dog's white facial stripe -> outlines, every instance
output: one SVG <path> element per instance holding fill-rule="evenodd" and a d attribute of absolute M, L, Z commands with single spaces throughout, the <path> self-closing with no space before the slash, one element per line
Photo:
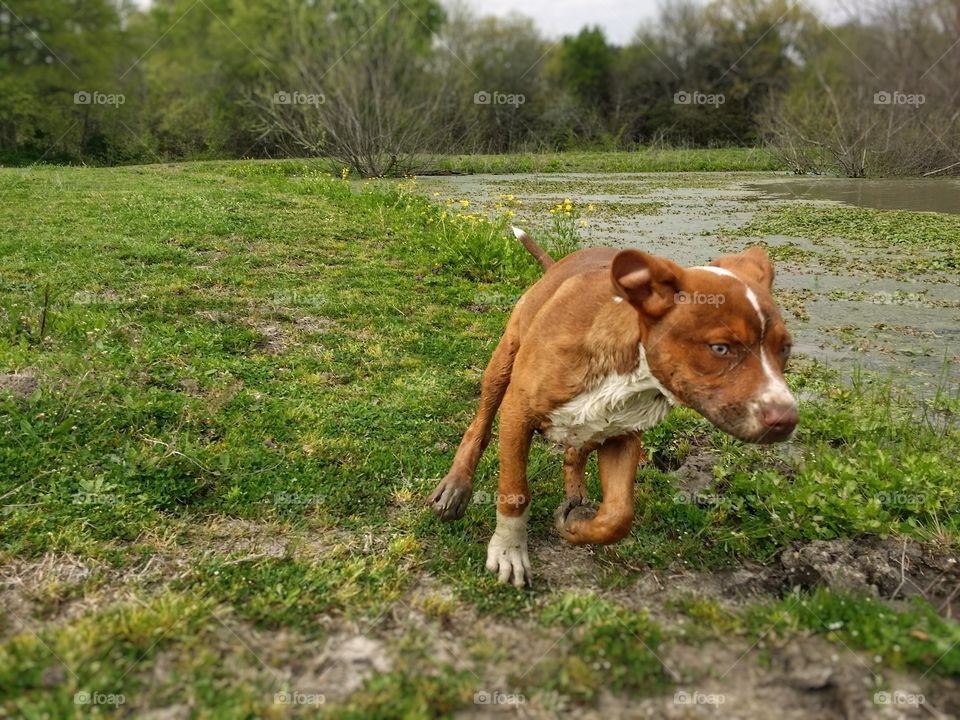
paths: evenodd
<path fill-rule="evenodd" d="M 728 270 L 723 268 L 711 266 L 697 266 L 688 269 L 693 270 L 701 270 L 713 273 L 720 276 L 731 277 L 738 280 L 740 279 L 735 274 Z"/>
<path fill-rule="evenodd" d="M 763 314 L 757 297 L 754 291 L 738 276 L 732 272 L 724 268 L 708 266 L 699 266 L 690 268 L 690 270 L 700 270 L 710 272 L 719 276 L 732 278 L 740 283 L 743 287 L 748 300 L 756 312 L 761 323 L 761 327 L 765 330 L 766 324 L 766 320 Z"/>
<path fill-rule="evenodd" d="M 751 304 L 756 312 L 761 323 L 761 338 L 766 331 L 766 319 L 761 310 L 758 298 L 753 290 L 744 284 L 747 299 Z"/>
<path fill-rule="evenodd" d="M 744 290 L 747 299 L 755 311 L 761 324 L 761 346 L 766 329 L 766 319 L 762 311 L 758 298 L 753 290 L 738 276 L 732 272 L 724 268 L 704 266 L 698 266 L 689 269 L 694 270 L 701 270 L 713 273 L 720 276 L 732 278 L 741 284 Z"/>
<path fill-rule="evenodd" d="M 765 388 L 758 399 L 761 404 L 770 403 L 791 403 L 795 402 L 794 398 L 784 380 L 775 373 L 763 341 L 767 327 L 767 320 L 763 313 L 756 293 L 742 279 L 732 272 L 724 268 L 708 266 L 699 266 L 689 269 L 706 271 L 720 276 L 733 278 L 738 281 L 743 288 L 747 299 L 755 311 L 761 324 L 760 345 L 760 358 L 763 371 L 767 381 Z"/>
<path fill-rule="evenodd" d="M 781 404 L 793 404 L 795 400 L 785 381 L 774 372 L 772 365 L 769 361 L 767 351 L 765 347 L 761 347 L 761 363 L 767 379 L 767 385 L 760 398 L 761 403 L 771 402 Z"/>

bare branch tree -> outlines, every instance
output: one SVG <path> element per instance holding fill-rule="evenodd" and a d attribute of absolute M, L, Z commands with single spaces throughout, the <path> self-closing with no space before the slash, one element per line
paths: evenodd
<path fill-rule="evenodd" d="M 293 155 L 323 155 L 348 165 L 363 176 L 381 176 L 412 171 L 425 154 L 445 147 L 446 131 L 441 120 L 447 80 L 437 67 L 433 31 L 414 3 L 373 1 L 326 7 L 329 22 L 321 35 L 296 35 L 291 60 L 283 70 L 285 87 L 268 86 L 251 95 L 250 100 L 258 109 L 258 129 L 261 138 L 267 138 Z"/>

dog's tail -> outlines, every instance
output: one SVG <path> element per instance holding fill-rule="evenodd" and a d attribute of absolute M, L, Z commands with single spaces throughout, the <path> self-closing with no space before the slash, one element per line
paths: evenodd
<path fill-rule="evenodd" d="M 522 230 L 512 225 L 513 233 L 525 248 L 538 262 L 544 270 L 548 269 L 556 261 L 526 233 Z"/>

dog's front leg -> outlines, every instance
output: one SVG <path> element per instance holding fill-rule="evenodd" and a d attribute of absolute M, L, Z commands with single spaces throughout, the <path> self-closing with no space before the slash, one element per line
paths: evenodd
<path fill-rule="evenodd" d="M 505 583 L 512 579 L 514 586 L 521 587 L 531 579 L 531 574 L 527 542 L 527 527 L 530 499 L 526 474 L 528 457 L 533 431 L 520 405 L 509 390 L 501 411 L 500 438 L 500 469 L 497 505 L 497 526 L 488 548 L 486 568 L 497 575 L 500 582 Z"/>
<path fill-rule="evenodd" d="M 557 529 L 564 538 L 574 544 L 608 544 L 620 540 L 629 533 L 634 513 L 634 489 L 638 465 L 643 457 L 641 437 L 636 435 L 610 439 L 601 445 L 598 452 L 599 466 L 603 497 L 599 510 L 590 505 L 579 503 L 574 499 L 567 501 L 557 514 Z"/>

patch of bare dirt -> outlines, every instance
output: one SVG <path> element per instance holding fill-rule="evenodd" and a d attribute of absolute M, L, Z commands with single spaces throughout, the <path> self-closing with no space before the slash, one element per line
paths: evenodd
<path fill-rule="evenodd" d="M 863 593 L 896 603 L 918 595 L 927 600 L 946 618 L 960 617 L 960 561 L 954 554 L 909 539 L 868 537 L 797 544 L 785 550 L 777 561 L 766 565 L 745 561 L 726 569 L 711 571 L 682 568 L 659 571 L 643 567 L 627 567 L 613 561 L 621 570 L 634 570 L 637 575 L 636 583 L 625 590 L 605 590 L 601 582 L 605 567 L 592 548 L 570 546 L 556 536 L 531 542 L 531 556 L 535 561 L 534 575 L 552 588 L 603 592 L 628 605 L 661 606 L 668 600 L 688 595 L 714 598 L 722 605 L 735 607 L 761 598 L 778 599 L 795 588 L 808 590 L 820 587 L 842 592 Z"/>
<path fill-rule="evenodd" d="M 254 323 L 253 327 L 262 337 L 257 341 L 257 346 L 260 350 L 269 355 L 274 355 L 281 354 L 286 348 L 289 342 L 288 334 L 279 324 L 273 323 Z"/>
<path fill-rule="evenodd" d="M 94 559 L 78 557 L 69 553 L 48 553 L 37 559 L 14 559 L 0 567 L 0 608 L 6 610 L 6 626 L 0 625 L 0 638 L 24 632 L 35 632 L 46 623 L 65 622 L 116 603 L 133 602 L 156 586 L 166 585 L 193 573 L 193 558 L 179 551 L 170 535 L 153 534 L 139 538 L 136 544 L 150 548 L 154 551 L 145 559 L 120 570 Z"/>
<path fill-rule="evenodd" d="M 38 560 L 32 561 L 16 559 L 0 568 L 0 606 L 5 612 L 5 625 L 2 629 L 4 635 L 36 630 L 42 623 L 34 617 L 46 606 L 57 603 L 59 598 L 65 590 L 94 576 L 100 569 L 99 565 L 90 561 L 83 561 L 71 555 L 58 555 L 49 553 Z"/>
<path fill-rule="evenodd" d="M 328 332 L 337 327 L 337 323 L 333 319 L 321 316 L 298 316 L 292 320 L 292 329 L 272 321 L 255 321 L 251 322 L 252 327 L 263 336 L 258 343 L 258 347 L 267 354 L 274 355 L 283 353 L 288 347 L 297 344 L 293 336 L 296 332 L 305 333 L 323 333 Z"/>
<path fill-rule="evenodd" d="M 563 650 L 563 633 L 532 624 L 477 617 L 469 610 L 458 608 L 445 618 L 426 617 L 414 610 L 401 619 L 408 632 L 414 616 L 429 637 L 438 665 L 440 660 L 475 674 L 477 691 L 475 704 L 456 713 L 458 720 L 503 716 L 543 719 L 569 715 L 590 720 L 610 720 L 614 718 L 730 718 L 744 720 L 767 720 L 772 717 L 788 720 L 857 720 L 861 718 L 897 719 L 921 717 L 949 717 L 958 707 L 960 689 L 956 682 L 931 681 L 888 671 L 877 672 L 871 658 L 832 644 L 817 636 L 797 637 L 785 642 L 769 636 L 754 644 L 742 639 L 702 644 L 664 643 L 656 653 L 676 685 L 670 691 L 639 699 L 602 690 L 595 706 L 580 706 L 568 698 L 549 692 L 524 696 L 514 683 Z M 436 588 L 411 599 L 411 606 L 430 605 L 430 598 L 446 596 Z M 493 656 L 483 662 L 469 663 L 470 653 L 480 648 L 493 649 Z M 902 699 L 899 703 L 884 701 L 894 697 Z"/>
<path fill-rule="evenodd" d="M 152 588 L 168 584 L 193 574 L 198 561 L 214 556 L 233 557 L 227 562 L 241 562 L 268 558 L 291 557 L 312 561 L 320 560 L 344 545 L 361 547 L 366 546 L 352 534 L 334 529 L 292 530 L 276 523 L 259 523 L 242 519 L 213 516 L 203 523 L 185 526 L 179 535 L 174 528 L 142 535 L 132 544 L 140 550 L 148 550 L 146 558 L 120 570 L 98 561 L 65 553 L 49 553 L 37 559 L 15 559 L 0 566 L 0 638 L 28 631 L 35 631 L 46 623 L 68 621 L 90 611 L 101 610 L 108 605 L 134 600 Z"/>
<path fill-rule="evenodd" d="M 882 676 L 875 672 L 870 658 L 834 645 L 819 637 L 792 638 L 788 642 L 767 640 L 752 646 L 741 640 L 697 646 L 674 645 L 663 649 L 662 660 L 679 677 L 676 688 L 665 696 L 643 699 L 632 707 L 632 717 L 655 718 L 735 718 L 750 720 L 774 717 L 789 719 L 823 718 L 832 719 L 942 717 L 933 703 L 930 683 L 886 671 Z M 885 703 L 882 687 L 902 698 L 923 698 L 925 706 Z M 762 652 L 768 662 L 758 662 Z"/>
<path fill-rule="evenodd" d="M 323 638 L 311 638 L 289 629 L 261 629 L 239 620 L 227 608 L 223 608 L 204 643 L 219 653 L 228 676 L 250 688 L 260 688 L 267 704 L 319 706 L 341 702 L 358 689 L 373 675 L 391 672 L 398 659 L 402 664 L 402 655 L 388 650 L 386 639 L 370 635 L 354 624 L 334 628 Z M 160 686 L 172 676 L 179 660 L 176 650 L 166 650 L 144 667 L 154 685 Z"/>
<path fill-rule="evenodd" d="M 834 590 L 871 594 L 886 599 L 901 599 L 919 595 L 926 599 L 946 617 L 957 617 L 960 606 L 960 564 L 955 554 L 939 552 L 933 547 L 905 539 L 866 537 L 853 540 L 815 541 L 793 547 L 782 554 L 780 559 L 786 583 L 806 588 L 824 586 Z"/>
<path fill-rule="evenodd" d="M 630 608 L 648 610 L 653 619 L 667 623 L 676 621 L 679 613 L 666 607 L 673 601 L 692 596 L 711 599 L 728 610 L 735 610 L 758 600 L 779 598 L 791 587 L 785 583 L 782 568 L 776 564 L 765 566 L 757 563 L 745 562 L 730 568 L 714 571 L 678 567 L 661 571 L 646 567 L 632 567 L 618 561 L 602 559 L 592 547 L 571 546 L 555 535 L 531 542 L 530 553 L 534 563 L 535 583 L 545 583 L 547 588 L 581 593 L 592 592 Z M 632 582 L 625 586 L 608 587 L 603 576 L 615 568 L 620 575 L 633 570 Z"/>
<path fill-rule="evenodd" d="M 297 329 L 303 332 L 316 333 L 327 332 L 337 327 L 338 323 L 333 319 L 321 316 L 303 316 L 295 319 L 294 324 Z"/>
<path fill-rule="evenodd" d="M 23 397 L 30 395 L 39 387 L 39 380 L 34 376 L 27 373 L 7 373 L 5 374 L 0 374 L 0 393 L 7 391 L 16 396 Z"/>
<path fill-rule="evenodd" d="M 216 323 L 227 323 L 232 322 L 234 315 L 229 312 L 218 310 L 196 310 L 195 315 L 209 322 Z"/>
<path fill-rule="evenodd" d="M 231 562 L 242 562 L 261 559 L 288 557 L 310 561 L 317 561 L 329 556 L 332 552 L 345 546 L 370 553 L 373 543 L 385 546 L 390 541 L 386 538 L 375 539 L 368 534 L 360 537 L 353 533 L 333 527 L 312 527 L 308 529 L 295 529 L 279 523 L 261 522 L 223 516 L 209 516 L 203 524 L 188 526 L 183 537 L 184 546 L 181 550 L 186 557 L 193 561 L 201 557 L 216 556 L 234 556 Z"/>

